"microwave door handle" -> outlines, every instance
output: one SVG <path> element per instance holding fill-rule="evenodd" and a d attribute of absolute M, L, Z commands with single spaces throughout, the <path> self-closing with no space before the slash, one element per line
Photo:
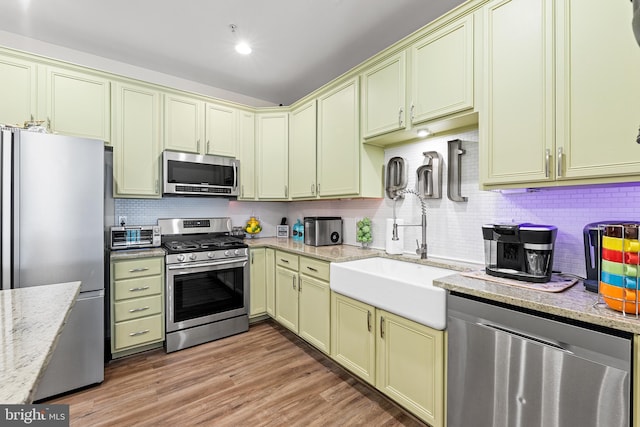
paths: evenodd
<path fill-rule="evenodd" d="M 238 185 L 238 164 L 234 162 L 233 166 L 234 180 L 234 189 L 236 189 L 237 191 Z"/>

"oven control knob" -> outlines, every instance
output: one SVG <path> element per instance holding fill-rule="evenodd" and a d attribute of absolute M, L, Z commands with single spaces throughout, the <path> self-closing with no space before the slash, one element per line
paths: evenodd
<path fill-rule="evenodd" d="M 192 253 L 192 254 L 189 255 L 189 258 L 191 261 L 195 261 L 197 259 L 197 255 Z"/>
<path fill-rule="evenodd" d="M 208 252 L 207 254 L 208 258 L 214 258 L 215 256 L 216 255 L 212 252 Z"/>
<path fill-rule="evenodd" d="M 240 252 L 237 248 L 235 251 L 234 249 L 234 255 L 238 256 L 239 254 L 240 256 Z"/>
<path fill-rule="evenodd" d="M 179 262 L 183 262 L 185 260 L 185 256 L 183 254 L 179 254 L 178 256 L 177 254 L 177 259 Z"/>
<path fill-rule="evenodd" d="M 231 254 L 229 250 L 226 250 L 224 253 L 224 255 L 228 257 L 229 256 L 231 256 Z"/>

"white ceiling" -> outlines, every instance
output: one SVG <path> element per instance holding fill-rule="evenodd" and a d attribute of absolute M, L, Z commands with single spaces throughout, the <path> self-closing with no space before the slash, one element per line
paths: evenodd
<path fill-rule="evenodd" d="M 43 0 L 1 0 L 0 5 L 0 30 L 145 68 L 278 104 L 288 105 L 297 100 L 458 5 L 465 0 Z M 254 50 L 250 56 L 241 56 L 233 50 L 236 38 L 248 39 Z M 229 27 L 232 23 L 238 25 L 237 34 L 232 34 Z"/>

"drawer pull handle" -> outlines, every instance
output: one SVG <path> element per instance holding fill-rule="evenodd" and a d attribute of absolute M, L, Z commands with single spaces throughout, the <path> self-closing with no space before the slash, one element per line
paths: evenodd
<path fill-rule="evenodd" d="M 383 340 L 384 338 L 384 321 L 385 321 L 384 317 L 381 316 L 380 319 L 380 336 Z"/>
<path fill-rule="evenodd" d="M 285 263 L 289 263 L 289 260 L 283 259 L 280 260 Z"/>
<path fill-rule="evenodd" d="M 318 270 L 312 267 L 307 266 L 307 270 L 308 269 L 314 272 L 318 272 Z"/>
<path fill-rule="evenodd" d="M 149 268 L 147 267 L 141 267 L 143 268 L 138 268 L 130 269 L 129 272 L 132 273 L 141 272 L 149 270 Z"/>
<path fill-rule="evenodd" d="M 139 312 L 147 310 L 151 307 L 148 306 L 144 306 L 146 307 L 136 308 L 128 310 L 131 313 Z"/>
<path fill-rule="evenodd" d="M 149 286 L 145 286 L 141 287 L 131 288 L 128 290 L 132 292 L 137 292 L 147 290 L 149 289 Z"/>
<path fill-rule="evenodd" d="M 143 335 L 150 332 L 150 330 L 148 329 L 145 330 L 131 333 L 130 332 L 129 336 L 132 337 Z"/>
<path fill-rule="evenodd" d="M 372 312 L 368 311 L 367 316 L 367 326 L 368 332 L 371 332 L 371 313 Z"/>

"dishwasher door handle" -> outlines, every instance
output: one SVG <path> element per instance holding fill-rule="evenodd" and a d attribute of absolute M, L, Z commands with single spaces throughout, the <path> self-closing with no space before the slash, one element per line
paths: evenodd
<path fill-rule="evenodd" d="M 538 337 L 533 336 L 501 326 L 493 324 L 486 323 L 476 322 L 476 325 L 487 328 L 495 330 L 509 334 L 550 347 L 557 350 L 573 355 L 574 353 L 561 345 Z"/>

